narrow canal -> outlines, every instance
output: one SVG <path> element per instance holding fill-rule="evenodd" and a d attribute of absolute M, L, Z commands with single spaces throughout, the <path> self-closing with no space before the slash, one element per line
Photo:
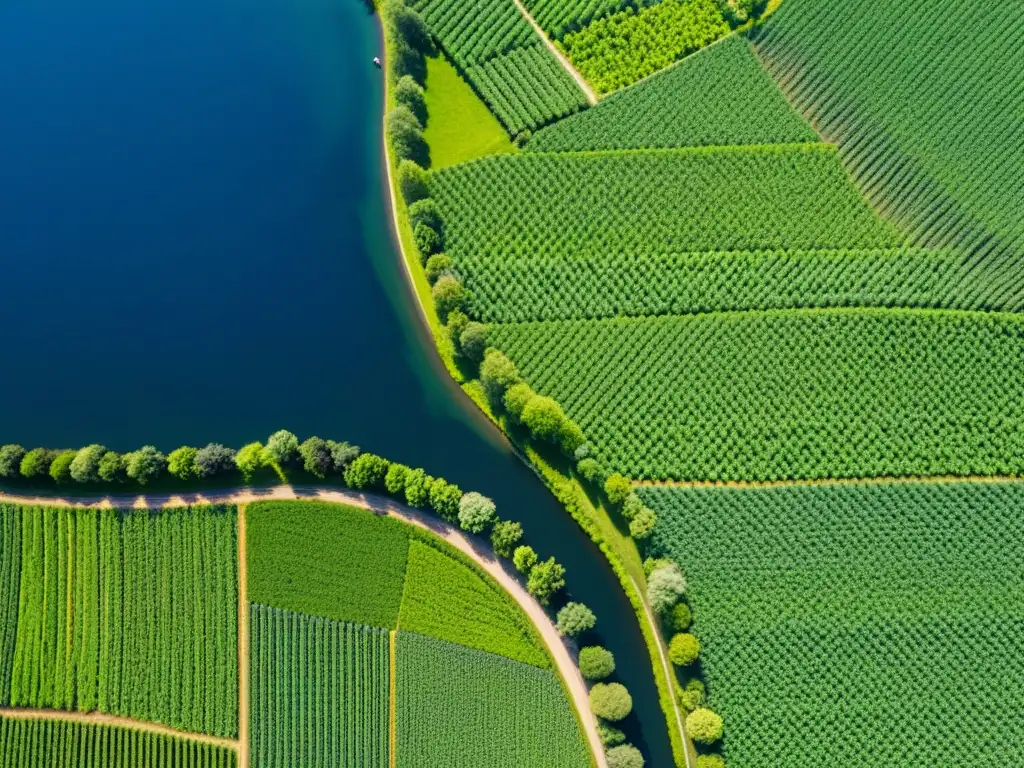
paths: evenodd
<path fill-rule="evenodd" d="M 0 123 L 0 214 L 2 282 L 3 374 L 0 378 L 0 441 L 70 448 L 97 441 L 122 451 L 150 442 L 163 449 L 215 441 L 238 446 L 282 428 L 346 440 L 492 496 L 504 517 L 521 520 L 536 548 L 566 565 L 571 596 L 590 605 L 599 617 L 600 640 L 617 656 L 618 677 L 632 692 L 636 708 L 626 728 L 654 768 L 673 764 L 648 657 L 632 610 L 604 557 L 443 371 L 423 327 L 393 243 L 380 148 L 383 80 L 370 61 L 380 51 L 377 21 L 362 0 L 151 0 L 143 4 L 129 0 L 56 0 L 48 4 L 17 2 L 0 4 L 0 95 L 6 116 Z"/>

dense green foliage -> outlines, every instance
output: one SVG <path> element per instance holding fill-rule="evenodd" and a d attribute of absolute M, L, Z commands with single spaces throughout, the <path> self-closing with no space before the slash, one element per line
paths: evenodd
<path fill-rule="evenodd" d="M 702 48 L 729 33 L 731 28 L 725 21 L 715 0 L 663 0 L 636 12 L 631 6 L 600 19 L 581 30 L 564 36 L 560 44 L 575 67 L 598 92 L 606 93 L 631 84 Z"/>
<path fill-rule="evenodd" d="M 802 310 L 774 312 L 495 326 L 491 342 L 507 351 L 536 390 L 555 397 L 579 423 L 603 465 L 637 479 L 759 480 L 948 474 L 1014 474 L 1024 471 L 1024 379 L 1019 375 L 1024 323 L 1017 315 L 905 310 Z"/>
<path fill-rule="evenodd" d="M 578 660 L 580 671 L 584 678 L 588 680 L 601 680 L 611 675 L 615 670 L 615 662 L 613 654 L 605 648 L 598 646 L 589 646 L 581 649 Z"/>
<path fill-rule="evenodd" d="M 902 237 L 872 212 L 849 181 L 833 148 L 818 144 L 762 148 L 708 148 L 586 154 L 518 154 L 485 158 L 430 174 L 429 184 L 444 220 L 446 249 L 461 274 L 468 257 L 513 258 L 611 254 L 627 260 L 639 252 L 781 249 L 881 248 L 899 246 Z"/>
<path fill-rule="evenodd" d="M 807 123 L 789 106 L 780 90 L 758 61 L 745 37 L 736 36 L 699 52 L 643 82 L 613 94 L 594 107 L 545 128 L 534 135 L 526 148 L 531 151 L 572 151 L 659 148 L 708 145 L 750 145 L 817 141 L 816 135 Z"/>
<path fill-rule="evenodd" d="M 552 672 L 472 649 L 407 632 L 399 632 L 397 644 L 397 768 L 524 768 L 590 768 L 589 750 L 560 681 Z"/>
<path fill-rule="evenodd" d="M 599 18 L 628 6 L 650 4 L 658 0 L 524 0 L 524 5 L 539 25 L 554 38 L 560 38 L 568 31 L 584 27 Z"/>
<path fill-rule="evenodd" d="M 861 0 L 849 3 L 787 0 L 766 24 L 756 43 L 761 56 L 794 101 L 828 139 L 838 142 L 849 168 L 870 198 L 911 233 L 916 243 L 959 245 L 971 253 L 983 280 L 992 284 L 992 291 L 1016 311 L 1024 306 L 1024 288 L 1019 276 L 1024 258 L 1024 218 L 1020 214 L 1024 168 L 1024 145 L 1019 134 L 1024 98 L 1024 52 L 1018 29 L 997 4 L 943 0 L 928 5 L 918 0 Z"/>
<path fill-rule="evenodd" d="M 632 699 L 626 688 L 619 683 L 597 683 L 590 690 L 590 703 L 591 709 L 595 715 L 609 721 L 616 722 L 622 720 L 629 715 L 632 710 Z"/>
<path fill-rule="evenodd" d="M 6 768 L 111 768 L 123 766 L 157 766 L 161 768 L 234 768 L 237 763 L 236 752 L 231 749 L 144 731 L 109 726 L 46 720 L 20 720 L 0 716 L 0 763 Z"/>
<path fill-rule="evenodd" d="M 232 738 L 237 732 L 237 558 L 234 508 L 187 508 L 162 511 L 23 507 L 3 509 L 4 526 L 20 525 L 21 565 L 16 642 L 10 685 L 10 705 L 104 712 L 163 723 L 174 728 Z M 10 617 L 12 594 L 5 589 L 0 616 Z"/>
<path fill-rule="evenodd" d="M 409 543 L 405 525 L 401 522 L 341 504 L 295 501 L 251 503 L 246 509 L 249 600 L 260 604 L 332 619 L 388 628 L 396 626 L 401 601 Z"/>
<path fill-rule="evenodd" d="M 17 507 L 0 506 L 0 706 L 7 706 L 9 699 L 12 667 L 16 644 L 22 549 L 21 538 L 21 512 Z"/>
<path fill-rule="evenodd" d="M 771 765 L 786 768 L 849 764 L 851 758 L 864 767 L 948 765 L 951 754 L 968 755 L 970 765 L 1010 765 L 1018 763 L 1024 732 L 1024 548 L 1024 484 L 1017 482 L 799 486 L 755 490 L 644 488 L 640 494 L 661 514 L 655 544 L 685 562 L 702 646 L 702 663 L 715 707 L 725 719 L 724 754 L 729 765 Z"/>
<path fill-rule="evenodd" d="M 475 0 L 471 3 L 460 0 L 406 0 L 409 6 L 419 11 L 450 57 L 463 70 L 532 42 L 534 35 L 530 25 L 510 0 Z"/>
<path fill-rule="evenodd" d="M 490 59 L 466 70 L 466 75 L 510 134 L 536 129 L 554 120 L 571 114 L 586 104 L 586 97 L 572 77 L 542 43 L 538 42 Z"/>
<path fill-rule="evenodd" d="M 389 634 L 385 630 L 298 614 L 257 605 L 250 605 L 251 646 L 250 685 L 251 704 L 250 753 L 252 765 L 262 768 L 386 768 L 389 764 Z"/>
<path fill-rule="evenodd" d="M 500 655 L 542 668 L 548 668 L 552 665 L 535 628 L 513 599 L 488 577 L 480 574 L 472 564 L 456 557 L 457 553 L 425 537 L 410 542 L 405 588 L 398 625 L 401 629 L 410 631 Z"/>

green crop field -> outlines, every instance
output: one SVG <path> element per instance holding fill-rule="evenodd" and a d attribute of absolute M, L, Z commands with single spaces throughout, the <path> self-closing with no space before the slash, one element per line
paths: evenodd
<path fill-rule="evenodd" d="M 747 145 L 813 142 L 818 140 L 812 129 L 789 105 L 770 76 L 763 68 L 744 37 L 735 36 L 695 54 L 642 82 L 613 94 L 592 108 L 547 127 L 533 136 L 527 148 L 532 151 L 572 151 L 657 148 L 711 145 Z"/>
<path fill-rule="evenodd" d="M 0 764 L 5 768 L 111 768 L 153 766 L 164 768 L 234 768 L 237 763 L 236 753 L 230 749 L 147 732 L 116 727 L 45 720 L 19 720 L 0 716 Z"/>
<path fill-rule="evenodd" d="M 439 550 L 431 540 L 410 542 L 405 591 L 403 596 L 399 624 L 401 629 L 435 637 L 504 656 L 542 668 L 548 668 L 552 665 L 536 629 L 515 602 L 491 580 L 480 575 L 470 566 Z"/>
<path fill-rule="evenodd" d="M 386 768 L 389 764 L 389 635 L 385 630 L 302 615 L 257 605 L 250 605 L 251 653 L 250 677 L 251 763 L 259 768 L 290 768 L 299 764 L 305 768 Z"/>
<path fill-rule="evenodd" d="M 524 768 L 588 768 L 591 764 L 586 745 L 578 723 L 566 703 L 564 688 L 553 673 L 495 655 L 412 633 L 399 632 L 397 644 L 397 768 Z"/>
<path fill-rule="evenodd" d="M 387 628 L 396 626 L 404 583 L 408 546 L 406 526 L 398 521 L 378 516 L 369 511 L 339 504 L 293 501 L 251 503 L 246 509 L 249 601 L 264 605 L 334 619 Z"/>
<path fill-rule="evenodd" d="M 492 343 L 507 352 L 536 391 L 556 397 L 594 445 L 599 459 L 609 468 L 638 479 L 758 480 L 948 474 L 1008 474 L 1024 472 L 1024 378 L 1020 377 L 1024 334 L 1024 319 L 1017 315 L 903 310 L 794 310 L 671 317 L 504 325 L 492 327 Z"/>
<path fill-rule="evenodd" d="M 21 566 L 21 511 L 14 507 L 0 505 L 0 706 L 6 706 L 9 702 L 11 675 L 16 642 Z"/>
<path fill-rule="evenodd" d="M 12 706 L 94 710 L 159 722 L 180 729 L 229 737 L 237 734 L 237 567 L 234 508 L 194 508 L 163 511 L 24 507 L 4 509 L 3 515 L 20 527 L 21 554 L 20 591 L 9 700 Z M 9 616 L 12 609 L 8 601 L 0 613 Z"/>
<path fill-rule="evenodd" d="M 911 234 L 916 244 L 961 246 L 971 254 L 980 272 L 1016 311 L 1024 307 L 1024 289 L 1019 276 L 1024 259 L 1024 220 L 1019 211 L 1024 191 L 1024 145 L 1018 136 L 1024 102 L 1024 52 L 1018 28 L 997 4 L 951 0 L 860 0 L 846 3 L 786 0 L 757 36 L 757 49 L 786 92 L 827 138 L 839 143 L 845 162 L 868 196 Z"/>
<path fill-rule="evenodd" d="M 512 0 L 478 0 L 468 3 L 461 0 L 409 0 L 408 5 L 418 11 L 451 57 L 459 67 L 465 69 L 481 63 L 495 56 L 505 54 L 520 46 L 531 43 L 535 37 L 529 24 L 516 8 Z"/>
<path fill-rule="evenodd" d="M 684 563 L 711 701 L 725 720 L 724 752 L 729 768 L 853 766 L 1020 766 L 1024 726 L 1024 483 L 975 484 L 965 483 L 828 486 L 761 489 L 642 489 L 642 498 L 659 512 L 654 545 Z"/>

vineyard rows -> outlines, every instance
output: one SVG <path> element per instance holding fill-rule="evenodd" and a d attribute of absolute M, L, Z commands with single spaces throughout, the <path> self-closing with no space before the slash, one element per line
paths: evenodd
<path fill-rule="evenodd" d="M 234 509 L 200 508 L 164 511 L 25 507 L 3 511 L 20 529 L 21 553 L 20 593 L 9 699 L 11 706 L 103 712 L 162 723 L 178 729 L 232 738 L 237 732 L 237 581 Z M 8 591 L 0 615 L 10 615 L 12 594 Z"/>
<path fill-rule="evenodd" d="M 407 632 L 399 632 L 397 648 L 397 768 L 524 768 L 590 768 L 589 750 L 559 679 L 551 672 L 491 654 Z"/>
<path fill-rule="evenodd" d="M 7 706 L 9 699 L 12 667 L 16 641 L 21 565 L 21 514 L 17 508 L 0 505 L 0 706 Z"/>
<path fill-rule="evenodd" d="M 427 543 L 415 540 L 410 543 L 408 566 L 399 623 L 401 629 L 435 637 L 504 656 L 545 669 L 550 668 L 551 662 L 535 628 L 516 603 L 495 583 Z"/>
<path fill-rule="evenodd" d="M 1024 522 L 1024 483 L 902 483 L 745 489 L 640 489 L 642 499 L 659 513 L 654 547 L 684 563 L 712 704 L 726 720 L 725 758 L 730 765 L 768 765 L 790 768 L 831 765 L 932 766 L 958 764 L 973 765 L 1018 765 L 1024 740 Z"/>
<path fill-rule="evenodd" d="M 701 51 L 643 82 L 614 93 L 594 107 L 545 128 L 534 136 L 528 145 L 528 150 L 551 152 L 679 147 L 709 145 L 757 145 L 771 143 L 815 142 L 818 138 L 806 122 L 790 107 L 774 82 L 758 61 L 745 37 L 736 36 Z"/>
<path fill-rule="evenodd" d="M 948 474 L 1014 474 L 1024 472 L 1024 379 L 1019 375 L 1024 338 L 1024 320 L 1016 315 L 870 309 L 866 310 L 808 310 L 730 313 L 677 317 L 540 323 L 493 326 L 490 342 L 510 355 L 534 390 L 554 397 L 581 427 L 605 467 L 636 479 L 767 480 Z"/>
<path fill-rule="evenodd" d="M 567 31 L 583 28 L 597 19 L 631 5 L 644 5 L 653 3 L 658 0 L 524 0 L 524 5 L 538 24 L 553 38 L 561 39 Z"/>
<path fill-rule="evenodd" d="M 838 142 L 848 167 L 871 199 L 922 244 L 962 246 L 973 254 L 983 275 L 1018 309 L 1024 307 L 1024 285 L 1020 277 L 1024 256 L 1024 219 L 1019 212 L 1024 191 L 1024 144 L 1020 140 L 1020 123 L 1024 100 L 1024 36 L 1019 25 L 1008 23 L 1000 5 L 953 0 L 861 0 L 856 3 L 822 3 L 815 0 L 787 0 L 756 38 L 758 51 L 781 85 L 828 139 Z"/>
<path fill-rule="evenodd" d="M 468 2 L 461 0 L 406 0 L 408 5 L 418 11 L 453 61 L 464 70 L 482 63 L 496 56 L 501 56 L 521 46 L 530 44 L 537 39 L 532 28 L 511 0 L 475 0 Z"/>
<path fill-rule="evenodd" d="M 386 768 L 389 764 L 389 633 L 385 630 L 302 615 L 253 604 L 250 608 L 251 642 L 250 687 L 251 763 L 254 768 Z"/>
<path fill-rule="evenodd" d="M 0 716 L 0 764 L 5 768 L 102 768 L 156 766 L 163 768 L 234 768 L 237 763 L 236 753 L 230 749 L 143 731 L 116 727 L 46 720 L 31 720 L 11 719 Z"/>

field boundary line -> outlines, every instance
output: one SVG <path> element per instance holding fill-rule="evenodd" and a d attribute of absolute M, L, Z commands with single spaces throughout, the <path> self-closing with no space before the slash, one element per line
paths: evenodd
<path fill-rule="evenodd" d="M 238 672 L 239 702 L 238 706 L 239 728 L 239 751 L 237 763 L 238 768 L 248 768 L 250 747 L 249 742 L 249 702 L 250 688 L 249 681 L 250 651 L 249 606 L 247 594 L 247 580 L 245 504 L 238 504 L 236 518 L 238 562 Z"/>
<path fill-rule="evenodd" d="M 397 732 L 396 713 L 397 707 L 396 662 L 396 644 L 397 630 L 393 629 L 389 632 L 389 747 L 389 762 L 390 768 L 397 768 Z"/>
<path fill-rule="evenodd" d="M 836 478 L 766 481 L 677 481 L 631 480 L 633 487 L 668 488 L 713 488 L 764 489 L 794 487 L 923 484 L 1014 483 L 1024 481 L 1024 477 L 1016 475 L 996 475 L 974 476 L 936 475 L 932 476 L 886 476 L 859 478 Z"/>
<path fill-rule="evenodd" d="M 562 52 L 557 48 L 520 0 L 512 0 L 517 8 L 549 50 L 556 58 L 561 66 L 571 75 L 584 94 L 590 107 L 595 105 L 599 102 L 596 94 L 585 79 Z"/>
<path fill-rule="evenodd" d="M 11 719 L 63 721 L 91 725 L 105 725 L 168 736 L 229 749 L 240 752 L 240 745 L 238 741 L 205 734 L 177 730 L 158 723 L 116 716 L 100 712 L 77 712 L 38 708 L 0 708 L 0 716 Z"/>

